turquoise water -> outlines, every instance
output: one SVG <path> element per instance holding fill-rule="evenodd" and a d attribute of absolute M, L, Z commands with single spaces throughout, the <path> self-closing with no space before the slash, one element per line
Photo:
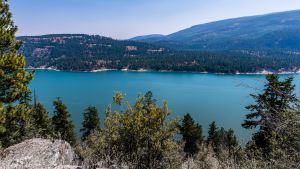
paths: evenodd
<path fill-rule="evenodd" d="M 227 128 L 233 128 L 241 141 L 245 141 L 249 139 L 251 135 L 251 131 L 242 128 L 241 124 L 247 111 L 244 107 L 253 101 L 249 95 L 251 93 L 257 93 L 263 88 L 264 80 L 264 76 L 260 75 L 226 75 L 204 74 L 191 73 L 157 72 L 131 72 L 113 71 L 93 73 L 44 71 L 36 71 L 35 77 L 30 86 L 33 91 L 35 89 L 38 100 L 44 104 L 50 114 L 54 113 L 52 103 L 55 98 L 60 97 L 67 106 L 72 115 L 77 131 L 81 128 L 82 114 L 85 108 L 91 105 L 96 106 L 100 113 L 100 118 L 103 119 L 105 110 L 108 105 L 112 103 L 112 97 L 115 91 L 121 91 L 126 94 L 126 99 L 134 103 L 136 96 L 140 93 L 144 93 L 151 89 L 155 98 L 160 104 L 167 99 L 173 117 L 181 117 L 188 112 L 192 115 L 194 119 L 202 125 L 205 133 L 207 130 L 208 126 L 211 121 L 215 120 L 219 126 Z M 299 81 L 298 74 L 295 81 Z"/>

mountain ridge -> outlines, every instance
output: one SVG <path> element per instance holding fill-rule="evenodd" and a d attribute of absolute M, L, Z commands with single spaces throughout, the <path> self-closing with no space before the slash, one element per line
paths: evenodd
<path fill-rule="evenodd" d="M 168 47 L 177 49 L 190 50 L 208 50 L 241 49 L 247 49 L 268 48 L 270 49 L 275 48 L 298 49 L 300 45 L 300 36 L 298 35 L 300 31 L 300 10 L 291 10 L 293 11 L 276 12 L 262 15 L 248 16 L 217 21 L 196 25 L 162 37 L 147 39 L 147 37 L 139 37 L 138 41 L 154 43 Z M 136 38 L 132 38 L 131 40 L 136 40 Z"/>

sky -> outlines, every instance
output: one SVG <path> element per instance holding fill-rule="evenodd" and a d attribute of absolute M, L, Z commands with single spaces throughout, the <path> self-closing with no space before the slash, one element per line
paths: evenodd
<path fill-rule="evenodd" d="M 195 25 L 224 19 L 255 15 L 276 12 L 300 9 L 300 0 L 9 0 L 10 7 L 13 14 L 13 18 L 19 29 L 17 33 L 18 36 L 25 35 L 36 35 L 66 33 L 80 33 L 106 36 L 118 39 L 126 39 L 140 35 L 155 34 L 162 34 L 166 35 Z"/>

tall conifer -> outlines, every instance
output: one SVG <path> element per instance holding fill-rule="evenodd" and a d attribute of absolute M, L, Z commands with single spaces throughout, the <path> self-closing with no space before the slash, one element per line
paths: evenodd
<path fill-rule="evenodd" d="M 261 150 L 265 156 L 268 156 L 274 149 L 273 145 L 277 144 L 278 141 L 286 137 L 285 135 L 280 136 L 278 132 L 281 129 L 278 127 L 287 125 L 289 121 L 293 120 L 295 118 L 299 117 L 299 101 L 295 94 L 295 85 L 291 82 L 293 82 L 293 77 L 289 77 L 281 81 L 278 75 L 274 74 L 266 75 L 267 84 L 266 82 L 265 87 L 261 94 L 254 94 L 250 95 L 255 99 L 255 104 L 252 104 L 246 107 L 251 113 L 246 115 L 246 119 L 242 125 L 245 129 L 257 128 L 259 129 L 257 133 L 254 134 L 253 139 L 253 144 L 249 144 Z"/>
<path fill-rule="evenodd" d="M 184 148 L 184 152 L 189 156 L 191 156 L 197 153 L 198 153 L 200 144 L 201 144 L 203 140 L 202 131 L 202 127 L 197 123 L 195 123 L 189 113 L 185 115 L 182 121 L 182 124 L 179 126 L 180 132 L 183 138 L 183 140 L 185 143 Z"/>
<path fill-rule="evenodd" d="M 14 24 L 12 19 L 12 15 L 9 10 L 9 7 L 6 0 L 0 0 L 0 102 L 7 104 L 12 103 L 18 100 L 28 92 L 28 85 L 33 76 L 32 73 L 25 70 L 26 62 L 25 64 L 25 59 L 22 55 L 17 53 L 21 45 L 21 42 L 17 41 L 15 35 L 17 28 Z"/>
<path fill-rule="evenodd" d="M 33 110 L 31 114 L 33 122 L 35 129 L 38 133 L 37 134 L 42 137 L 46 138 L 50 136 L 53 136 L 53 129 L 52 125 L 51 120 L 48 115 L 48 113 L 44 107 L 41 103 L 37 103 L 33 108 Z"/>
<path fill-rule="evenodd" d="M 0 141 L 3 146 L 8 146 L 15 143 L 22 141 L 29 132 L 30 124 L 28 100 L 29 100 L 30 93 L 28 85 L 34 74 L 25 70 L 26 65 L 24 56 L 18 54 L 18 50 L 21 46 L 21 42 L 17 41 L 15 35 L 17 28 L 14 24 L 10 10 L 6 0 L 0 0 L 0 107 Z"/>
<path fill-rule="evenodd" d="M 83 115 L 84 117 L 84 121 L 82 123 L 82 129 L 79 131 L 83 132 L 81 140 L 84 141 L 87 137 L 88 136 L 94 131 L 99 130 L 99 118 L 97 108 L 93 106 L 89 106 L 85 111 Z"/>
<path fill-rule="evenodd" d="M 75 145 L 76 143 L 76 139 L 74 130 L 74 126 L 72 122 L 70 113 L 67 110 L 67 108 L 60 99 L 61 98 L 57 98 L 53 103 L 53 104 L 55 108 L 54 115 L 52 118 L 52 122 L 54 126 L 54 131 L 55 129 L 56 134 L 60 135 L 61 139 L 62 139 L 68 142 L 72 145 Z"/>
<path fill-rule="evenodd" d="M 209 126 L 207 141 L 207 144 L 214 144 L 216 141 L 217 137 L 217 133 L 218 127 L 217 129 L 216 123 L 214 120 Z"/>

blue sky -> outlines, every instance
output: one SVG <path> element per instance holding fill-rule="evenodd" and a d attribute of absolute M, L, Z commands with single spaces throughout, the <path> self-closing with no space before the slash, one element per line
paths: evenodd
<path fill-rule="evenodd" d="M 153 34 L 169 34 L 194 25 L 223 19 L 261 14 L 298 9 L 300 9 L 300 0 L 9 0 L 10 7 L 16 24 L 19 28 L 17 35 L 38 35 L 56 33 L 76 33 L 97 34 L 111 37 L 119 39 L 124 39 L 140 35 Z"/>

